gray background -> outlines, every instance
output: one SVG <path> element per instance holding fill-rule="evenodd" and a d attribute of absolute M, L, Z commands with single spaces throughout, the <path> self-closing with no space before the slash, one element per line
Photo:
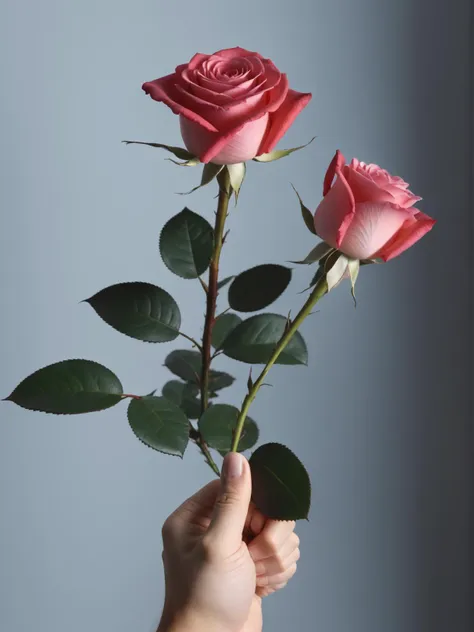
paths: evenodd
<path fill-rule="evenodd" d="M 310 207 L 319 203 L 323 173 L 336 148 L 404 176 L 424 199 L 419 207 L 439 220 L 433 232 L 411 251 L 386 266 L 363 269 L 358 285 L 359 308 L 354 311 L 347 287 L 334 291 L 303 329 L 310 348 L 310 368 L 277 368 L 270 374 L 274 389 L 263 389 L 251 412 L 261 425 L 263 440 L 278 440 L 292 447 L 309 468 L 313 483 L 311 522 L 299 524 L 303 554 L 295 580 L 265 605 L 266 629 L 336 632 L 466 632 L 472 628 L 472 558 L 471 553 L 472 439 L 469 416 L 471 327 L 468 292 L 471 280 L 469 196 L 469 1 L 292 0 L 173 2 L 109 0 L 2 0 L 0 12 L 1 118 L 0 168 L 1 392 L 5 396 L 21 379 L 39 367 L 71 356 L 99 360 L 120 375 L 127 391 L 143 393 L 161 385 L 169 377 L 161 363 L 173 345 L 147 345 L 119 336 L 79 301 L 107 285 L 124 280 L 145 280 L 163 285 L 181 302 L 185 331 L 199 336 L 203 303 L 199 284 L 174 278 L 158 260 L 157 237 L 164 221 L 186 204 L 211 218 L 214 191 L 206 189 L 184 199 L 173 194 L 193 187 L 199 172 L 175 168 L 158 150 L 120 145 L 124 137 L 180 144 L 176 118 L 141 92 L 141 83 L 167 73 L 196 53 L 237 45 L 259 50 L 287 72 L 295 89 L 313 91 L 314 99 L 285 138 L 283 146 L 293 146 L 319 135 L 311 148 L 275 165 L 251 165 L 238 209 L 232 213 L 230 239 L 222 257 L 224 275 L 261 262 L 278 262 L 302 257 L 313 243 L 302 223 L 289 182 L 294 182 Z M 29 413 L 5 402 L 0 409 L 0 630 L 7 632 L 133 632 L 155 630 L 162 599 L 160 524 L 176 504 L 209 479 L 210 472 L 192 448 L 182 462 L 144 448 L 128 429 L 124 406 L 91 416 L 65 418 Z M 299 269 L 290 290 L 274 307 L 283 314 L 300 304 L 311 270 Z M 248 368 L 223 358 L 218 364 L 244 379 Z M 243 380 L 226 394 L 226 402 L 239 404 L 244 393 Z"/>

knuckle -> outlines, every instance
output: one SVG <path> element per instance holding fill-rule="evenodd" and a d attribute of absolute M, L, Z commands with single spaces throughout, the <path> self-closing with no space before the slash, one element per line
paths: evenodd
<path fill-rule="evenodd" d="M 279 549 L 279 544 L 277 539 L 272 535 L 271 535 L 267 537 L 266 544 L 268 551 L 272 554 L 276 556 L 278 555 Z"/>
<path fill-rule="evenodd" d="M 300 559 L 301 555 L 300 549 L 298 547 L 295 552 L 295 562 L 296 562 Z"/>
<path fill-rule="evenodd" d="M 269 583 L 269 578 L 267 575 L 263 575 L 256 578 L 256 585 L 261 588 L 263 588 L 268 587 Z"/>
<path fill-rule="evenodd" d="M 281 558 L 276 558 L 276 572 L 279 573 L 283 573 L 285 570 L 286 569 L 285 564 L 285 560 Z"/>
<path fill-rule="evenodd" d="M 239 502 L 239 495 L 236 491 L 232 490 L 228 490 L 220 495 L 217 499 L 216 504 L 218 508 L 225 508 L 233 505 Z"/>
<path fill-rule="evenodd" d="M 172 536 L 174 532 L 174 523 L 173 518 L 174 517 L 170 516 L 164 522 L 161 530 L 163 542 L 165 542 L 169 541 Z"/>
<path fill-rule="evenodd" d="M 295 548 L 299 548 L 300 544 L 300 540 L 299 536 L 295 533 L 294 532 L 292 537 Z"/>
<path fill-rule="evenodd" d="M 210 562 L 215 560 L 217 556 L 217 552 L 215 544 L 215 539 L 210 536 L 209 534 L 205 534 L 202 538 L 201 543 L 201 551 L 204 562 Z"/>

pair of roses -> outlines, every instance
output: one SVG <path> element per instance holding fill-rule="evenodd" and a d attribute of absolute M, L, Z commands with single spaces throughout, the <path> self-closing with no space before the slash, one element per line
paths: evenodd
<path fill-rule="evenodd" d="M 174 73 L 143 85 L 144 90 L 156 100 L 166 103 L 180 118 L 182 136 L 187 149 L 155 143 L 143 143 L 169 150 L 187 166 L 204 165 L 201 186 L 218 179 L 218 200 L 214 223 L 186 208 L 166 222 L 160 234 L 159 249 L 164 265 L 180 278 L 199 280 L 205 295 L 206 307 L 202 339 L 182 330 L 180 306 L 166 290 L 150 283 L 132 282 L 111 285 L 86 300 L 106 323 L 124 335 L 150 343 L 166 343 L 183 336 L 194 349 L 175 349 L 168 354 L 164 363 L 174 377 L 162 387 L 161 395 L 125 394 L 120 379 L 108 368 L 91 360 L 73 359 L 46 366 L 23 380 L 6 399 L 28 409 L 57 414 L 80 414 L 103 410 L 129 399 L 127 414 L 132 431 L 145 445 L 169 455 L 183 456 L 189 443 L 195 443 L 214 472 L 220 474 L 212 450 L 222 455 L 231 450 L 252 450 L 260 438 L 258 424 L 246 414 L 274 364 L 307 365 L 309 351 L 298 329 L 318 301 L 346 277 L 350 277 L 353 292 L 360 265 L 390 260 L 409 248 L 433 227 L 434 220 L 414 207 L 420 198 L 411 193 L 406 182 L 375 165 L 353 160 L 348 164 L 338 150 L 327 170 L 323 187 L 323 198 L 314 214 L 299 200 L 306 227 L 321 240 L 300 264 L 318 263 L 307 300 L 294 317 L 262 312 L 286 290 L 292 278 L 292 269 L 276 264 L 262 264 L 225 279 L 219 279 L 219 262 L 226 235 L 225 224 L 232 193 L 237 197 L 245 175 L 247 161 L 271 162 L 302 148 L 275 151 L 275 146 L 310 100 L 312 95 L 290 89 L 287 77 L 261 55 L 235 47 L 210 55 L 195 55 L 189 63 L 178 67 Z M 253 501 L 266 516 L 281 519 L 299 519 L 309 515 L 311 488 L 306 468 L 290 450 L 277 443 L 263 444 L 250 457 Z M 256 377 L 250 368 L 245 397 L 240 408 L 214 401 L 235 381 L 231 375 L 213 368 L 213 362 L 221 355 L 252 365 L 265 365 Z M 220 310 L 223 291 L 227 291 L 228 308 Z"/>
<path fill-rule="evenodd" d="M 196 54 L 189 63 L 178 66 L 174 73 L 144 84 L 142 89 L 155 100 L 165 103 L 180 117 L 181 134 L 188 151 L 203 163 L 222 165 L 241 163 L 270 153 L 311 99 L 311 94 L 298 92 L 290 88 L 286 74 L 280 72 L 273 62 L 257 53 L 238 48 L 230 48 L 211 55 Z M 386 261 L 398 255 L 411 246 L 433 227 L 434 220 L 413 207 L 421 199 L 410 192 L 407 184 L 402 178 L 392 176 L 375 164 L 367 164 L 354 159 L 347 165 L 341 153 L 337 152 L 326 174 L 323 192 L 324 198 L 315 213 L 314 222 L 315 231 L 325 242 L 352 258 L 360 260 L 379 258 Z"/>

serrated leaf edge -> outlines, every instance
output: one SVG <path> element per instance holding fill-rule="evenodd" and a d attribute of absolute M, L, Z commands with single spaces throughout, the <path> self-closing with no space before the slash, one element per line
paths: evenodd
<path fill-rule="evenodd" d="M 174 298 L 165 289 L 145 281 L 130 281 L 128 282 L 123 282 L 114 284 L 100 290 L 88 299 L 84 299 L 81 303 L 85 303 L 89 304 L 97 316 L 110 327 L 119 333 L 139 342 L 150 344 L 164 344 L 168 342 L 173 342 L 180 335 L 180 328 L 177 329 L 163 323 L 160 324 L 171 331 L 176 332 L 175 338 L 165 341 L 159 342 L 141 339 L 119 330 L 114 326 L 107 322 L 97 311 L 90 302 L 97 294 L 111 287 L 127 285 L 142 284 L 146 284 L 165 292 L 170 297 L 177 307 L 180 319 L 180 327 L 181 325 L 181 312 L 178 304 Z"/>
<path fill-rule="evenodd" d="M 309 502 L 307 515 L 302 518 L 297 518 L 308 520 L 309 513 L 311 508 L 312 492 L 312 486 L 310 477 L 308 472 L 304 464 L 300 458 L 287 446 L 281 443 L 277 442 L 269 442 L 257 447 L 250 457 L 249 460 L 250 466 L 253 454 L 258 450 L 266 446 L 271 445 L 275 445 L 281 447 L 290 452 L 292 456 L 296 458 L 297 460 L 302 466 L 308 478 L 309 492 Z M 294 520 L 290 519 L 285 519 L 271 518 L 281 522 L 290 522 Z M 277 476 L 278 480 L 280 480 Z M 286 485 L 283 486 L 286 487 Z"/>
<path fill-rule="evenodd" d="M 134 400 L 131 400 L 127 408 L 127 418 L 129 426 L 135 437 L 144 445 L 151 450 L 164 454 L 168 456 L 176 457 L 182 460 L 184 459 L 184 455 L 189 444 L 189 433 L 188 436 L 188 440 L 186 444 L 185 448 L 182 454 L 176 454 L 160 450 L 151 446 L 147 443 L 140 437 L 136 433 L 133 428 L 130 421 L 129 414 L 129 410 L 131 405 L 133 404 Z M 169 398 L 161 397 L 168 402 L 175 405 L 175 404 L 168 399 Z M 180 411 L 184 413 L 180 408 Z"/>
<path fill-rule="evenodd" d="M 96 361 L 83 358 L 76 357 L 51 363 L 34 371 L 20 381 L 10 394 L 10 395 L 0 400 L 1 401 L 13 403 L 24 410 L 28 410 L 34 412 L 39 412 L 43 414 L 57 416 L 75 416 L 79 413 L 55 413 L 35 408 L 28 408 L 12 399 L 12 396 L 16 389 L 26 380 L 43 369 L 46 369 L 52 366 L 72 361 L 88 362 L 97 365 L 110 371 L 115 377 L 120 385 L 122 392 L 121 394 L 107 393 L 101 393 L 105 395 L 115 396 L 119 398 L 117 402 L 111 406 L 104 409 L 100 409 L 78 414 L 89 414 L 98 412 L 102 412 L 111 408 L 126 399 L 123 392 L 123 386 L 121 381 L 113 371 L 104 365 Z"/>
<path fill-rule="evenodd" d="M 171 269 L 164 259 L 161 250 L 161 245 L 162 241 L 163 233 L 167 225 L 174 219 L 186 212 L 193 215 L 206 222 L 210 228 L 213 244 L 214 242 L 214 230 L 211 224 L 204 217 L 193 211 L 186 206 L 184 209 L 167 220 L 160 232 L 159 239 L 159 249 L 160 257 L 163 263 L 167 269 L 180 278 L 187 280 L 194 280 L 199 278 L 206 271 L 210 264 L 210 260 L 205 270 L 198 274 L 194 277 L 187 277 L 180 274 Z M 194 251 L 193 253 L 193 261 L 194 267 L 197 273 L 195 264 Z M 190 244 L 191 242 L 189 235 L 189 231 L 187 231 L 187 237 Z"/>
<path fill-rule="evenodd" d="M 299 362 L 296 364 L 288 364 L 285 366 L 308 366 L 308 359 L 309 357 L 307 345 L 305 340 L 301 333 L 297 330 L 291 340 L 293 340 L 297 334 L 303 343 L 306 355 L 306 362 Z M 264 316 L 277 316 L 282 318 L 286 320 L 287 317 L 283 316 L 284 315 L 268 312 L 264 312 L 260 314 L 255 314 L 243 320 L 229 335 L 229 336 L 233 334 L 235 330 L 248 320 Z M 222 348 L 225 356 L 229 357 L 235 361 L 244 363 L 245 364 L 266 364 L 262 362 L 254 363 L 250 363 L 242 361 L 227 355 L 224 348 Z M 275 343 L 275 347 L 278 345 L 278 341 Z M 286 346 L 284 351 L 286 350 Z"/>

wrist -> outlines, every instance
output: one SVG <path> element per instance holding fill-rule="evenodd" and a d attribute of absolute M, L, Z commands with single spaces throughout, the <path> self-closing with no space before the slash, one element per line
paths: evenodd
<path fill-rule="evenodd" d="M 172 613 L 164 611 L 157 632 L 234 632 L 225 628 L 220 624 L 208 618 L 197 612 L 190 609 L 179 612 Z"/>

